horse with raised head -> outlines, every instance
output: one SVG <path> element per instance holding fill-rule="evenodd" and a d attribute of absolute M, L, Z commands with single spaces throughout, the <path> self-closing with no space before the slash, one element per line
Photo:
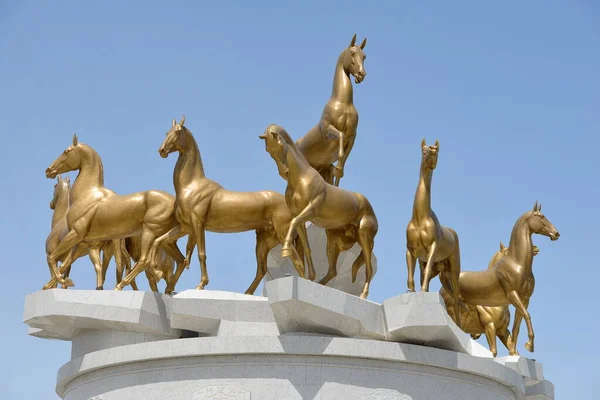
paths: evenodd
<path fill-rule="evenodd" d="M 356 33 L 349 46 L 342 51 L 336 64 L 332 92 L 329 100 L 324 107 L 319 123 L 314 127 L 303 137 L 295 143 L 310 165 L 318 171 L 327 183 L 339 186 L 340 179 L 343 177 L 345 164 L 354 145 L 358 122 L 358 113 L 353 103 L 353 90 L 350 75 L 354 76 L 356 84 L 362 83 L 366 75 L 364 64 L 366 57 L 363 51 L 366 45 L 366 37 L 360 45 L 356 45 Z M 337 160 L 337 166 L 333 165 Z"/>
<path fill-rule="evenodd" d="M 460 321 L 460 309 L 461 305 L 459 297 L 458 282 L 460 271 L 460 254 L 458 234 L 452 229 L 441 225 L 431 206 L 431 185 L 433 172 L 437 166 L 439 151 L 439 143 L 437 139 L 434 145 L 427 146 L 424 138 L 421 144 L 422 156 L 421 160 L 419 181 L 415 195 L 412 216 L 406 229 L 407 246 L 406 257 L 408 276 L 407 286 L 410 292 L 415 292 L 414 275 L 417 258 L 419 260 L 420 270 L 421 291 L 428 291 L 431 279 L 440 274 L 440 281 L 452 295 L 454 312 Z"/>
<path fill-rule="evenodd" d="M 186 257 L 188 263 L 195 244 L 198 248 L 198 253 L 201 269 L 201 281 L 196 288 L 203 289 L 209 282 L 206 262 L 205 231 L 220 233 L 232 233 L 250 231 L 256 231 L 256 247 L 257 269 L 255 278 L 247 290 L 246 294 L 253 294 L 267 271 L 267 257 L 271 249 L 283 242 L 290 223 L 291 217 L 283 196 L 273 191 L 243 192 L 234 192 L 227 190 L 216 182 L 206 177 L 198 145 L 191 132 L 185 126 L 185 115 L 178 124 L 174 118 L 172 125 L 159 149 L 160 156 L 164 158 L 175 151 L 179 154 L 173 174 L 173 179 L 176 195 L 176 217 L 179 224 L 156 241 L 152 249 L 153 253 L 162 242 L 176 239 L 189 233 Z M 304 277 L 304 255 L 308 261 L 309 279 L 315 279 L 315 273 L 306 230 L 303 225 L 296 230 L 302 246 L 297 243 L 293 251 L 294 265 L 300 277 Z"/>
<path fill-rule="evenodd" d="M 102 160 L 96 151 L 88 145 L 79 142 L 75 134 L 72 143 L 46 170 L 46 176 L 53 179 L 60 173 L 77 170 L 79 173 L 73 185 L 70 208 L 67 214 L 68 233 L 60 241 L 57 247 L 47 257 L 49 268 L 53 271 L 55 280 L 66 286 L 74 286 L 69 277 L 64 278 L 63 274 L 73 261 L 68 257 L 58 270 L 57 263 L 58 257 L 81 243 L 119 239 L 141 234 L 142 246 L 141 256 L 131 272 L 114 288 L 120 290 L 133 281 L 132 277 L 154 263 L 148 257 L 148 253 L 155 239 L 171 229 L 177 223 L 174 214 L 174 197 L 166 192 L 153 190 L 121 196 L 104 187 L 104 180 Z M 179 250 L 175 242 L 164 243 L 164 248 L 178 263 L 178 268 L 183 269 L 184 257 Z M 101 286 L 103 282 L 103 269 L 99 262 L 93 262 L 97 275 L 97 285 Z M 152 268 L 156 281 L 162 278 L 160 271 Z M 47 287 L 51 287 L 52 283 L 48 282 Z"/>
<path fill-rule="evenodd" d="M 370 283 L 373 273 L 371 261 L 375 238 L 378 228 L 378 222 L 371 204 L 362 194 L 343 190 L 326 182 L 323 178 L 308 162 L 285 129 L 277 125 L 269 125 L 260 138 L 265 140 L 266 150 L 276 162 L 280 176 L 287 181 L 285 200 L 293 216 L 282 249 L 282 256 L 288 256 L 292 249 L 293 232 L 299 227 L 304 227 L 307 220 L 324 229 L 327 234 L 327 252 L 329 264 L 328 274 L 319 282 L 324 285 L 336 276 L 336 263 L 340 252 L 348 250 L 358 241 L 362 251 L 354 262 L 352 269 L 352 282 L 356 280 L 357 272 L 362 265 L 366 264 L 366 282 L 360 297 L 365 299 L 368 295 Z"/>
<path fill-rule="evenodd" d="M 530 315 L 527 309 L 534 290 L 535 280 L 532 269 L 534 249 L 531 237 L 534 233 L 547 236 L 553 241 L 558 240 L 560 233 L 541 211 L 541 206 L 536 202 L 533 209 L 523 214 L 516 222 L 513 228 L 507 253 L 494 264 L 493 268 L 483 271 L 469 271 L 461 272 L 459 280 L 460 294 L 465 303 L 482 306 L 499 307 L 512 304 L 515 308 L 515 314 L 512 332 L 512 353 L 516 352 L 516 344 L 521 322 L 524 317 L 527 326 L 529 339 L 524 346 L 530 352 L 534 352 L 534 332 Z"/>

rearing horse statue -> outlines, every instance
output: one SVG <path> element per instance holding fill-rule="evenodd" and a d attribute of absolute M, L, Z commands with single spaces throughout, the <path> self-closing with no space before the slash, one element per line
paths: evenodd
<path fill-rule="evenodd" d="M 114 289 L 121 290 L 132 281 L 132 277 L 151 264 L 157 282 L 162 278 L 153 261 L 148 258 L 148 253 L 154 240 L 170 230 L 177 223 L 174 214 L 174 197 L 166 192 L 153 190 L 121 196 L 104 187 L 103 165 L 100 157 L 96 151 L 88 145 L 79 142 L 75 134 L 72 143 L 46 170 L 46 176 L 53 179 L 60 173 L 77 170 L 79 173 L 73 185 L 71 203 L 67 216 L 68 232 L 52 253 L 47 256 L 47 261 L 58 283 L 68 286 L 74 286 L 70 278 L 63 278 L 63 274 L 73 261 L 68 258 L 58 270 L 57 261 L 59 256 L 81 243 L 125 238 L 140 233 L 142 240 L 142 254 L 130 273 Z M 178 261 L 178 269 L 183 268 L 184 257 L 179 250 L 175 242 L 169 242 L 164 245 L 165 252 Z M 95 264 L 98 286 L 102 285 L 103 281 L 102 265 Z"/>
<path fill-rule="evenodd" d="M 436 215 L 431 208 L 431 184 L 433 172 L 437 165 L 439 149 L 439 143 L 436 139 L 434 146 L 427 146 L 424 138 L 421 144 L 422 156 L 419 181 L 414 200 L 412 217 L 406 229 L 407 245 L 406 259 L 408 270 L 408 290 L 414 293 L 414 275 L 416 260 L 419 260 L 421 276 L 421 291 L 428 291 L 430 280 L 440 273 L 444 276 L 440 280 L 443 286 L 449 284 L 451 288 L 446 288 L 452 294 L 454 312 L 460 322 L 460 306 L 458 284 L 458 279 L 460 272 L 460 255 L 458 235 L 454 230 L 441 225 Z"/>
<path fill-rule="evenodd" d="M 341 52 L 336 65 L 332 92 L 331 97 L 323 109 L 319 123 L 295 143 L 310 165 L 318 171 L 327 183 L 338 186 L 344 172 L 344 167 L 355 141 L 358 122 L 358 113 L 353 103 L 353 90 L 349 75 L 354 75 L 356 85 L 361 83 L 367 75 L 363 64 L 366 57 L 363 51 L 366 45 L 366 37 L 360 46 L 355 45 L 356 41 L 356 33 L 349 46 Z M 333 166 L 334 161 L 338 161 L 337 166 Z"/>
<path fill-rule="evenodd" d="M 329 264 L 328 274 L 319 282 L 324 285 L 336 276 L 336 266 L 339 253 L 349 249 L 358 241 L 362 251 L 354 262 L 352 269 L 352 281 L 355 282 L 358 269 L 366 263 L 366 282 L 360 298 L 368 297 L 370 283 L 373 274 L 371 261 L 375 235 L 378 229 L 378 222 L 371 204 L 362 194 L 347 191 L 327 183 L 317 171 L 311 167 L 286 130 L 279 125 L 269 125 L 260 138 L 265 140 L 266 150 L 276 162 L 280 176 L 287 181 L 285 200 L 293 216 L 282 249 L 282 256 L 289 256 L 292 246 L 293 232 L 308 221 L 326 230 L 327 236 L 327 252 Z"/>
<path fill-rule="evenodd" d="M 178 152 L 179 154 L 173 174 L 173 179 L 176 195 L 176 217 L 179 224 L 157 240 L 152 249 L 153 253 L 163 241 L 172 240 L 189 234 L 187 250 L 188 263 L 196 241 L 201 269 L 201 283 L 195 288 L 202 289 L 209 283 L 206 263 L 205 232 L 230 233 L 256 230 L 256 248 L 257 268 L 256 277 L 246 292 L 252 295 L 267 271 L 267 258 L 270 250 L 284 241 L 291 218 L 290 212 L 287 207 L 283 195 L 272 191 L 246 192 L 236 192 L 228 191 L 216 182 L 206 177 L 198 145 L 191 132 L 184 126 L 185 115 L 180 122 L 172 121 L 172 125 L 158 151 L 161 157 L 166 158 L 170 153 Z M 300 276 L 304 278 L 304 254 L 308 259 L 309 279 L 315 279 L 315 273 L 306 230 L 304 226 L 296 229 L 302 245 L 302 257 L 293 248 L 293 257 L 294 265 Z"/>
<path fill-rule="evenodd" d="M 541 206 L 536 202 L 533 209 L 523 214 L 516 222 L 512 231 L 508 250 L 506 255 L 498 260 L 493 268 L 483 271 L 466 271 L 461 273 L 459 281 L 460 295 L 464 302 L 470 304 L 495 307 L 513 305 L 516 309 L 512 333 L 512 355 L 516 350 L 516 345 L 522 319 L 526 321 L 529 339 L 524 346 L 530 352 L 534 352 L 534 333 L 530 315 L 527 310 L 531 296 L 534 290 L 535 282 L 532 267 L 534 252 L 534 248 L 531 238 L 532 234 L 541 234 L 549 237 L 553 242 L 561 236 L 555 226 L 541 213 Z"/>

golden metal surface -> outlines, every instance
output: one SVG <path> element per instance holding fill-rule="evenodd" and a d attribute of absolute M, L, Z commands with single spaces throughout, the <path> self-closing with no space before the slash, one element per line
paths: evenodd
<path fill-rule="evenodd" d="M 558 231 L 550 221 L 542 214 L 540 205 L 536 202 L 533 209 L 523 214 L 516 222 L 513 228 L 508 249 L 505 255 L 497 260 L 492 268 L 484 271 L 469 271 L 461 272 L 459 280 L 460 295 L 464 302 L 475 305 L 497 307 L 512 304 L 516 310 L 513 324 L 511 354 L 516 353 L 516 345 L 520 327 L 523 317 L 526 322 L 529 339 L 524 346 L 530 352 L 534 352 L 534 333 L 530 315 L 527 309 L 534 290 L 535 282 L 532 267 L 534 252 L 534 248 L 531 238 L 532 234 L 540 234 L 548 237 L 553 241 L 558 239 L 560 235 Z"/>
<path fill-rule="evenodd" d="M 496 335 L 508 350 L 510 355 L 519 355 L 518 351 L 512 347 L 513 338 L 508 329 L 510 321 L 510 311 L 508 306 L 500 306 L 496 307 L 484 306 L 480 306 L 464 303 L 467 309 L 467 313 L 462 313 L 462 321 L 458 322 L 455 317 L 452 305 L 452 298 L 444 288 L 439 291 L 445 302 L 448 313 L 451 317 L 463 331 L 470 334 L 472 338 L 476 340 L 483 334 L 485 334 L 490 350 L 495 357 L 497 354 Z M 493 256 L 488 265 L 488 269 L 493 268 L 500 258 L 504 257 L 508 253 L 508 249 L 500 241 L 500 249 Z M 539 248 L 533 245 L 533 256 L 539 254 Z"/>
<path fill-rule="evenodd" d="M 226 190 L 216 182 L 206 177 L 198 145 L 191 132 L 184 126 L 185 115 L 179 123 L 173 120 L 172 125 L 158 151 L 161 157 L 166 158 L 171 153 L 178 151 L 179 155 L 173 174 L 173 179 L 176 195 L 176 205 L 175 214 L 178 224 L 156 241 L 151 251 L 155 251 L 162 242 L 179 238 L 186 234 L 190 234 L 186 248 L 188 264 L 195 244 L 198 248 L 198 255 L 201 267 L 201 281 L 196 289 L 203 289 L 209 282 L 206 263 L 205 232 L 230 233 L 256 230 L 256 246 L 257 270 L 255 278 L 246 292 L 252 295 L 267 271 L 267 257 L 270 250 L 284 241 L 291 218 L 290 212 L 287 207 L 283 195 L 272 191 L 246 192 L 234 192 Z M 292 248 L 292 259 L 300 276 L 304 277 L 304 255 L 308 262 L 310 280 L 315 278 L 315 274 L 305 226 L 296 229 L 302 246 L 296 241 L 296 247 Z"/>
<path fill-rule="evenodd" d="M 451 293 L 453 300 L 454 315 L 460 320 L 460 307 L 458 284 L 458 279 L 460 272 L 460 255 L 458 234 L 453 230 L 441 225 L 436 215 L 431 208 L 431 184 L 433 172 L 437 165 L 439 150 L 439 143 L 437 139 L 434 145 L 427 146 L 424 138 L 421 144 L 422 156 L 419 180 L 414 200 L 412 217 L 406 229 L 407 245 L 406 257 L 408 273 L 408 290 L 414 292 L 414 275 L 417 258 L 419 260 L 421 284 L 421 291 L 428 291 L 430 280 L 439 274 L 442 285 Z"/>
<path fill-rule="evenodd" d="M 328 184 L 334 184 L 335 176 L 335 186 L 339 186 L 340 179 L 343 177 L 345 164 L 354 145 L 358 122 L 358 113 L 353 104 L 353 90 L 350 75 L 354 76 L 356 84 L 362 83 L 366 75 L 364 64 L 366 57 L 363 51 L 366 45 L 366 37 L 360 46 L 356 45 L 356 33 L 349 46 L 342 51 L 338 59 L 335 70 L 332 92 L 331 96 L 324 108 L 319 123 L 304 136 L 298 140 L 296 144 L 310 165 L 318 171 Z M 335 168 L 332 164 L 338 162 Z"/>
<path fill-rule="evenodd" d="M 54 179 L 58 174 L 76 170 L 80 171 L 72 188 L 71 202 L 67 217 L 68 232 L 60 241 L 58 245 L 47 257 L 49 267 L 58 283 L 68 286 L 73 286 L 71 279 L 62 275 L 73 261 L 69 256 L 62 264 L 59 271 L 57 264 L 58 257 L 83 242 L 93 242 L 126 238 L 141 233 L 142 243 L 142 252 L 132 271 L 114 288 L 118 290 L 131 283 L 133 278 L 153 260 L 148 259 L 148 251 L 155 239 L 171 229 L 177 224 L 174 215 L 174 197 L 166 192 L 153 190 L 121 196 L 104 187 L 103 165 L 100 157 L 96 151 L 86 144 L 79 143 L 75 134 L 72 143 L 46 170 L 46 177 Z M 175 242 L 164 243 L 164 248 L 172 257 L 182 259 L 178 269 L 183 267 L 183 257 Z M 102 284 L 102 268 L 96 260 L 95 265 L 98 283 Z M 152 268 L 156 281 L 163 277 L 156 268 Z M 50 281 L 45 287 L 53 287 Z"/>
<path fill-rule="evenodd" d="M 114 256 L 117 267 L 117 271 L 122 270 L 125 265 L 126 256 L 121 251 L 121 240 L 109 240 L 111 241 L 82 242 L 74 248 L 66 251 L 58 256 L 58 261 L 63 262 L 69 257 L 73 261 L 88 254 L 92 262 L 97 273 L 97 289 L 103 289 L 104 278 L 111 258 Z M 58 246 L 60 242 L 69 232 L 67 221 L 67 214 L 69 210 L 71 194 L 70 179 L 68 176 L 64 179 L 58 174 L 57 181 L 54 187 L 53 198 L 50 203 L 50 207 L 53 211 L 51 231 L 46 241 L 46 252 L 47 256 L 53 253 Z M 52 288 L 56 287 L 57 283 L 55 279 L 51 279 L 50 284 L 47 284 L 44 289 Z M 70 271 L 70 264 L 66 269 L 64 276 L 68 278 Z M 100 264 L 100 252 L 103 251 L 103 258 Z M 135 281 L 131 286 L 136 290 Z M 50 268 L 51 278 L 53 278 L 53 272 Z M 63 283 L 62 288 L 68 288 Z M 102 270 L 98 275 L 98 269 Z M 117 276 L 119 280 L 118 272 Z"/>
<path fill-rule="evenodd" d="M 282 249 L 282 256 L 289 256 L 293 253 L 292 241 L 294 232 L 297 228 L 304 227 L 307 220 L 327 231 L 327 252 L 329 264 L 328 274 L 319 282 L 325 284 L 337 275 L 336 265 L 339 252 L 350 249 L 357 241 L 362 250 L 352 266 L 352 280 L 355 281 L 358 269 L 366 263 L 366 282 L 360 297 L 365 299 L 368 295 L 372 272 L 371 258 L 374 245 L 374 238 L 378 229 L 377 219 L 369 201 L 361 194 L 344 190 L 327 183 L 321 175 L 311 166 L 285 129 L 277 125 L 269 125 L 260 138 L 265 140 L 266 150 L 276 162 L 280 176 L 287 181 L 285 200 L 293 216 Z"/>

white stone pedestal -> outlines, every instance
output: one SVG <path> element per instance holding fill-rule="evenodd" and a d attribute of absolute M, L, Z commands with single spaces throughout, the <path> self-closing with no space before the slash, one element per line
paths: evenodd
<path fill-rule="evenodd" d="M 226 292 L 188 290 L 172 297 L 148 292 L 85 291 L 56 289 L 32 293 L 26 297 L 24 320 L 30 327 L 30 334 L 43 338 L 72 341 L 71 360 L 58 371 L 56 391 L 62 399 L 75 400 L 218 400 L 293 400 L 297 399 L 342 400 L 524 399 L 531 400 L 553 399 L 553 385 L 544 379 L 541 364 L 521 357 L 492 358 L 490 353 L 459 330 L 448 317 L 438 293 L 404 294 L 385 301 L 382 305 L 296 277 L 286 277 L 266 283 L 267 298 Z"/>

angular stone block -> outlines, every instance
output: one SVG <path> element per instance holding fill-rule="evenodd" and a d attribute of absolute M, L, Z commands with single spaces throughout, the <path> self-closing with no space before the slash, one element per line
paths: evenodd
<path fill-rule="evenodd" d="M 303 279 L 294 276 L 277 279 L 266 283 L 266 290 L 269 302 L 277 324 L 281 333 L 302 332 L 350 337 L 372 338 L 380 340 L 384 339 L 384 322 L 381 308 L 379 304 Z"/>
<path fill-rule="evenodd" d="M 251 336 L 278 335 L 279 331 L 276 324 L 270 307 L 267 298 L 259 296 L 254 296 L 229 292 L 204 290 L 187 290 L 173 296 L 170 317 L 171 327 L 197 332 L 204 336 Z"/>
<path fill-rule="evenodd" d="M 505 356 L 495 358 L 495 361 L 518 372 L 524 379 L 527 384 L 532 384 L 544 381 L 543 368 L 542 364 L 534 360 L 521 356 Z"/>
<path fill-rule="evenodd" d="M 549 381 L 545 380 L 534 383 L 530 385 L 526 385 L 526 400 L 554 400 L 554 385 Z"/>
<path fill-rule="evenodd" d="M 133 291 L 99 291 L 50 289 L 36 292 L 26 296 L 25 307 L 23 318 L 24 322 L 32 328 L 42 329 L 31 332 L 37 336 L 66 340 L 71 340 L 75 335 L 84 330 L 114 330 L 155 334 L 170 338 L 180 337 L 180 330 L 171 328 L 168 317 L 171 300 L 170 296 L 151 292 Z"/>
<path fill-rule="evenodd" d="M 337 263 L 337 277 L 328 282 L 327 286 L 352 294 L 357 296 L 361 294 L 365 283 L 365 266 L 361 267 L 357 276 L 356 282 L 352 283 L 351 276 L 352 264 L 359 254 L 361 250 L 359 245 L 355 244 L 351 249 L 340 254 Z M 324 229 L 309 223 L 307 225 L 307 232 L 316 274 L 316 283 L 325 276 L 328 270 L 328 260 L 326 252 L 327 239 Z M 268 272 L 265 277 L 265 283 L 269 281 L 287 276 L 287 275 L 298 276 L 297 272 L 290 259 L 281 257 L 281 247 L 280 245 L 272 249 L 269 255 L 267 264 Z M 377 259 L 374 253 L 372 257 L 373 271 L 373 276 L 375 276 L 377 269 Z"/>
<path fill-rule="evenodd" d="M 454 351 L 488 358 L 492 358 L 492 353 L 473 340 L 457 326 L 447 313 L 442 297 L 438 292 L 416 292 L 414 293 L 407 293 L 385 300 L 382 305 L 386 324 L 385 340 L 391 341 L 414 344 Z"/>

